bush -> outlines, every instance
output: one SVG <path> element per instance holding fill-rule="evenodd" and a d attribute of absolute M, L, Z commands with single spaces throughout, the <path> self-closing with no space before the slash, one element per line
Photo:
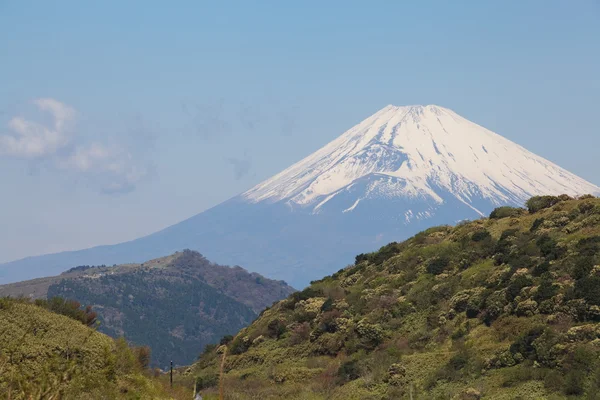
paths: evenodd
<path fill-rule="evenodd" d="M 562 201 L 570 199 L 569 197 L 549 196 L 535 196 L 528 200 L 526 203 L 527 208 L 530 213 L 535 213 L 543 209 L 549 208 Z"/>
<path fill-rule="evenodd" d="M 473 233 L 471 239 L 475 242 L 481 242 L 486 240 L 491 239 L 491 234 L 486 230 L 481 230 Z"/>
<path fill-rule="evenodd" d="M 347 361 L 341 364 L 337 372 L 338 380 L 339 378 L 340 383 L 345 383 L 354 380 L 358 379 L 360 377 L 361 371 L 356 360 L 350 360 L 352 361 Z"/>
<path fill-rule="evenodd" d="M 550 263 L 547 261 L 545 261 L 535 266 L 532 272 L 533 276 L 537 277 L 541 276 L 546 273 L 549 272 L 550 267 Z"/>
<path fill-rule="evenodd" d="M 426 268 L 427 272 L 434 275 L 438 275 L 442 273 L 448 266 L 450 262 L 450 260 L 446 257 L 441 256 L 443 257 L 437 257 L 431 260 L 428 264 Z"/>
<path fill-rule="evenodd" d="M 593 305 L 600 305 L 600 290 L 597 288 L 600 288 L 600 277 L 596 276 L 589 276 L 580 279 L 576 281 L 575 286 L 575 292 L 576 296 L 585 299 L 589 303 Z"/>
<path fill-rule="evenodd" d="M 53 297 L 49 300 L 37 299 L 35 302 L 36 305 L 47 309 L 55 313 L 67 316 L 80 322 L 87 326 L 91 326 L 95 324 L 97 320 L 97 314 L 93 311 L 91 306 L 87 306 L 83 310 L 79 302 L 72 300 L 66 300 L 60 297 Z"/>
<path fill-rule="evenodd" d="M 558 292 L 559 286 L 553 283 L 552 277 L 544 274 L 542 281 L 537 290 L 534 296 L 534 300 L 539 303 L 545 300 L 552 298 Z"/>
<path fill-rule="evenodd" d="M 231 335 L 224 335 L 220 340 L 219 344 L 222 345 L 227 345 L 233 341 L 233 336 Z"/>
<path fill-rule="evenodd" d="M 209 388 L 217 386 L 219 380 L 218 375 L 214 374 L 210 374 L 208 375 L 202 376 L 198 376 L 195 383 L 197 392 L 198 391 L 203 390 Z"/>
<path fill-rule="evenodd" d="M 303 322 L 292 329 L 290 340 L 290 345 L 296 345 L 305 341 L 309 339 L 310 335 L 310 324 L 307 322 Z"/>
<path fill-rule="evenodd" d="M 565 378 L 564 385 L 564 393 L 569 396 L 574 395 L 580 395 L 584 394 L 584 390 L 586 378 L 585 372 L 578 370 L 574 370 L 568 372 Z"/>
<path fill-rule="evenodd" d="M 531 286 L 534 282 L 528 276 L 524 275 L 516 275 L 514 279 L 511 281 L 507 287 L 506 295 L 508 299 L 512 301 L 516 297 L 520 294 L 521 289 L 525 287 Z"/>
<path fill-rule="evenodd" d="M 492 211 L 489 217 L 491 219 L 499 219 L 511 217 L 517 217 L 523 214 L 525 210 L 521 208 L 518 208 L 507 206 L 497 208 Z"/>
<path fill-rule="evenodd" d="M 530 232 L 534 232 L 544 223 L 545 219 L 543 218 L 537 218 L 533 223 L 530 229 Z"/>
<path fill-rule="evenodd" d="M 217 348 L 217 345 L 213 344 L 206 344 L 203 351 L 198 358 L 211 353 Z"/>
<path fill-rule="evenodd" d="M 548 235 L 544 234 L 536 241 L 536 245 L 539 247 L 541 254 L 545 257 L 550 260 L 554 260 L 559 258 L 563 253 L 562 249 L 557 246 L 557 242 Z"/>
<path fill-rule="evenodd" d="M 138 362 L 138 364 L 142 369 L 146 369 L 149 367 L 151 359 L 151 350 L 149 346 L 141 346 L 133 349 L 133 350 Z"/>
<path fill-rule="evenodd" d="M 245 340 L 241 336 L 237 336 L 231 343 L 229 347 L 229 352 L 234 355 L 237 355 L 245 353 L 249 348 L 250 346 L 250 342 L 249 340 Z"/>
<path fill-rule="evenodd" d="M 510 347 L 510 352 L 513 354 L 520 353 L 523 357 L 528 358 L 535 358 L 536 349 L 533 345 L 533 342 L 543 334 L 546 328 L 543 326 L 537 326 L 532 328 L 527 332 L 519 337 Z"/>
<path fill-rule="evenodd" d="M 272 319 L 268 324 L 267 329 L 267 333 L 269 337 L 279 339 L 286 331 L 286 326 L 284 322 L 279 319 Z"/>

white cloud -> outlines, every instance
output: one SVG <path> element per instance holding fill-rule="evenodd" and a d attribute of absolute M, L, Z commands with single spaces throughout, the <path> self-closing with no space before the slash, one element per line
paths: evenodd
<path fill-rule="evenodd" d="M 33 100 L 38 110 L 48 112 L 53 118 L 51 125 L 28 120 L 22 117 L 13 117 L 8 124 L 11 134 L 0 135 L 0 155 L 3 155 L 30 160 L 48 160 L 53 167 L 79 174 L 83 174 L 99 183 L 103 192 L 109 193 L 124 192 L 133 190 L 138 182 L 147 175 L 147 169 L 138 165 L 132 154 L 121 146 L 115 145 L 110 146 L 96 142 L 88 144 L 82 142 L 81 138 L 74 134 L 74 124 L 77 113 L 74 109 L 54 99 L 46 98 Z"/>
<path fill-rule="evenodd" d="M 53 118 L 53 124 L 49 126 L 20 117 L 15 117 L 10 120 L 8 125 L 13 134 L 0 136 L 0 154 L 3 154 L 16 157 L 33 158 L 38 158 L 53 154 L 62 148 L 68 145 L 71 139 L 71 128 L 76 116 L 75 110 L 68 106 L 53 99 L 48 98 L 34 99 L 34 103 L 40 111 L 45 111 L 51 114 Z"/>

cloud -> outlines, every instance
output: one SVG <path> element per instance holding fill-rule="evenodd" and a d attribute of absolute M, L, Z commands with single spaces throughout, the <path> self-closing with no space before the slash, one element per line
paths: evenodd
<path fill-rule="evenodd" d="M 20 117 L 13 117 L 7 125 L 12 133 L 0 136 L 0 155 L 24 159 L 31 161 L 44 161 L 47 165 L 62 171 L 66 171 L 86 177 L 98 184 L 104 193 L 121 193 L 133 190 L 138 182 L 148 174 L 148 168 L 140 165 L 134 156 L 121 145 L 115 144 L 109 145 L 97 142 L 85 143 L 82 137 L 75 134 L 75 122 L 77 114 L 74 109 L 54 99 L 46 98 L 32 101 L 38 110 L 46 112 L 52 116 L 52 122 L 47 124 L 33 121 Z M 40 166 L 33 164 L 33 169 Z"/>
<path fill-rule="evenodd" d="M 68 106 L 53 99 L 47 98 L 33 100 L 33 102 L 39 110 L 48 112 L 53 118 L 53 123 L 49 126 L 20 117 L 14 117 L 9 121 L 8 127 L 14 134 L 4 135 L 0 136 L 0 154 L 33 159 L 43 157 L 54 153 L 68 145 L 71 139 L 71 129 L 76 116 L 75 110 Z"/>

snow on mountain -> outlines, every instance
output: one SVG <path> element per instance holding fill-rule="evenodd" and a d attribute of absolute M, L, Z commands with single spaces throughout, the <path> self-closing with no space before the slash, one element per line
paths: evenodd
<path fill-rule="evenodd" d="M 433 105 L 400 107 L 389 105 L 349 130 L 313 154 L 241 195 L 251 202 L 273 202 L 282 201 L 302 207 L 311 207 L 314 213 L 336 196 L 350 188 L 361 178 L 374 174 L 398 179 L 377 180 L 346 209 L 339 211 L 348 212 L 355 210 L 365 198 L 403 196 L 407 198 L 429 198 L 440 204 L 445 201 L 435 189 L 443 188 L 468 206 L 474 196 L 489 199 L 492 203 L 522 205 L 526 199 L 539 194 L 579 194 L 600 192 L 600 188 L 576 176 L 495 133 L 465 119 L 449 109 Z M 483 211 L 474 209 L 483 216 Z"/>
<path fill-rule="evenodd" d="M 271 278 L 284 280 L 297 288 L 302 288 L 312 279 L 320 278 L 352 262 L 356 254 L 372 251 L 392 241 L 399 241 L 433 225 L 449 224 L 486 215 L 499 205 L 522 205 L 530 196 L 546 194 L 600 194 L 600 188 L 572 174 L 516 144 L 444 108 L 431 105 L 401 107 L 387 106 L 311 155 L 244 193 L 173 226 L 130 242 L 19 260 L 0 266 L 0 283 L 53 275 L 78 265 L 118 264 L 144 261 L 187 248 L 199 251 L 209 259 L 222 264 L 237 264 Z"/>

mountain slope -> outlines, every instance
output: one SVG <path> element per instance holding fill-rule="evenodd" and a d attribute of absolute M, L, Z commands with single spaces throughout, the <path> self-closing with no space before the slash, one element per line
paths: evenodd
<path fill-rule="evenodd" d="M 313 283 L 307 288 L 274 305 L 224 347 L 206 353 L 188 374 L 197 378 L 207 396 L 216 392 L 215 381 L 225 351 L 224 384 L 227 398 L 275 399 L 284 394 L 286 399 L 523 399 L 594 399 L 600 388 L 600 227 L 600 198 L 569 200 L 564 196 L 535 198 L 528 202 L 529 210 L 504 207 L 494 211 L 490 217 L 452 227 L 444 226 L 429 229 L 401 243 L 392 243 L 373 253 L 357 255 L 354 265 Z"/>
<path fill-rule="evenodd" d="M 90 305 L 99 313 L 100 331 L 114 337 L 122 336 L 138 345 L 148 345 L 152 350 L 152 364 L 166 368 L 172 359 L 178 366 L 192 363 L 205 345 L 216 341 L 224 335 L 233 333 L 250 323 L 265 307 L 293 292 L 292 288 L 281 282 L 269 280 L 255 273 L 251 274 L 239 267 L 230 268 L 211 263 L 197 252 L 183 251 L 170 256 L 138 264 L 111 267 L 75 268 L 62 275 L 9 285 L 0 286 L 0 295 L 23 296 L 35 298 L 51 298 L 57 296 L 76 300 L 83 304 Z"/>
<path fill-rule="evenodd" d="M 142 364 L 138 363 L 136 350 L 130 349 L 124 341 L 115 341 L 75 320 L 63 315 L 56 314 L 42 307 L 24 301 L 0 298 L 0 398 L 17 400 L 26 399 L 173 399 L 157 380 L 150 379 Z"/>
<path fill-rule="evenodd" d="M 441 204 L 444 200 L 439 190 L 445 190 L 466 204 L 471 204 L 474 198 L 481 197 L 497 204 L 521 204 L 534 194 L 555 193 L 579 194 L 598 191 L 597 187 L 570 173 L 500 136 L 459 116 L 450 110 L 435 105 L 399 107 L 389 105 L 308 157 L 245 193 L 241 196 L 253 202 L 268 201 L 286 201 L 295 206 L 312 206 L 312 211 L 316 212 L 342 192 L 347 192 L 358 180 L 374 174 L 380 178 L 341 212 L 353 211 L 363 199 L 383 197 L 429 198 Z"/>
<path fill-rule="evenodd" d="M 600 194 L 599 188 L 490 131 L 463 118 L 450 110 L 436 106 L 388 106 L 354 127 L 318 151 L 248 191 L 213 208 L 157 233 L 126 243 L 24 259 L 0 266 L 0 282 L 4 283 L 57 273 L 76 265 L 139 262 L 186 248 L 198 250 L 211 259 L 226 264 L 238 264 L 272 278 L 285 280 L 296 287 L 303 287 L 312 279 L 334 271 L 341 264 L 350 263 L 356 250 L 370 251 L 392 240 L 400 240 L 430 226 L 478 218 L 499 205 L 522 205 L 527 198 L 541 194 Z"/>

